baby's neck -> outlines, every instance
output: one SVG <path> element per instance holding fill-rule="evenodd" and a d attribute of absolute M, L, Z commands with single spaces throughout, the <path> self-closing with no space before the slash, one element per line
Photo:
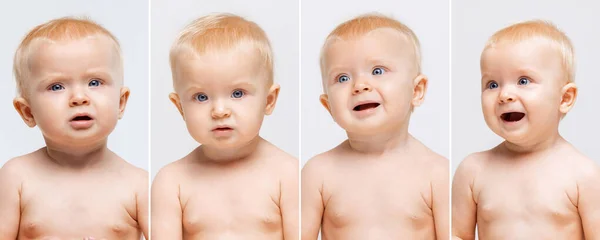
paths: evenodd
<path fill-rule="evenodd" d="M 237 161 L 248 159 L 257 154 L 257 149 L 262 141 L 264 141 L 260 136 L 256 136 L 255 138 L 246 144 L 238 148 L 230 149 L 215 148 L 211 146 L 203 145 L 197 149 L 205 160 L 214 163 L 226 163 L 239 162 Z"/>
<path fill-rule="evenodd" d="M 47 145 L 44 150 L 50 160 L 61 166 L 70 168 L 79 169 L 88 168 L 96 165 L 104 161 L 112 152 L 107 147 L 107 141 L 105 140 L 100 143 L 82 147 L 77 147 L 61 146 L 47 142 Z"/>
<path fill-rule="evenodd" d="M 557 133 L 547 137 L 541 141 L 533 143 L 527 144 L 517 144 L 506 141 L 503 142 L 503 145 L 506 150 L 513 154 L 517 154 L 521 155 L 526 154 L 533 154 L 537 153 L 544 152 L 557 146 L 558 145 L 567 142 Z"/>
<path fill-rule="evenodd" d="M 350 147 L 354 150 L 358 152 L 368 154 L 379 155 L 404 149 L 408 149 L 408 146 L 413 139 L 407 130 L 399 130 L 397 131 L 392 131 L 384 133 L 370 134 L 364 134 L 348 133 L 348 142 Z"/>

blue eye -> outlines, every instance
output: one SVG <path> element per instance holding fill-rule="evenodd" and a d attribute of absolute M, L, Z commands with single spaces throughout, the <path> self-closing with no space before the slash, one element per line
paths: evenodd
<path fill-rule="evenodd" d="M 530 83 L 530 80 L 524 77 L 521 77 L 519 80 L 518 84 L 521 85 L 526 85 Z"/>
<path fill-rule="evenodd" d="M 497 83 L 494 81 L 493 81 L 489 83 L 488 84 L 487 88 L 490 89 L 495 89 L 499 87 L 498 83 Z"/>
<path fill-rule="evenodd" d="M 338 77 L 337 81 L 340 83 L 345 82 L 350 80 L 350 79 L 349 77 L 345 75 L 342 75 Z"/>
<path fill-rule="evenodd" d="M 195 101 L 196 100 L 200 102 L 203 102 L 208 100 L 208 96 L 206 94 L 200 93 L 201 94 L 197 94 L 195 97 Z"/>
<path fill-rule="evenodd" d="M 234 92 L 233 90 L 231 97 L 234 98 L 242 98 L 244 96 L 244 92 L 241 90 L 235 90 Z"/>
<path fill-rule="evenodd" d="M 372 75 L 381 75 L 386 72 L 385 71 L 383 68 L 382 68 L 378 67 L 374 69 L 373 68 Z"/>
<path fill-rule="evenodd" d="M 60 84 L 54 84 L 50 86 L 50 90 L 53 91 L 58 91 L 64 89 L 64 87 Z"/>
<path fill-rule="evenodd" d="M 93 80 L 91 80 L 88 84 L 88 86 L 93 87 L 97 87 L 101 85 L 100 81 L 95 79 Z"/>

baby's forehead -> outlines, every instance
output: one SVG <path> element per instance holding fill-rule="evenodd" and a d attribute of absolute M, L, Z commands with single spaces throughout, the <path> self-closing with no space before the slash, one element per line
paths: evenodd
<path fill-rule="evenodd" d="M 122 63 L 121 54 L 119 50 L 108 37 L 100 36 L 90 36 L 79 39 L 75 39 L 54 41 L 45 39 L 37 39 L 32 42 L 32 47 L 29 54 L 27 63 L 28 67 L 32 71 L 41 65 L 54 64 L 61 61 L 80 63 L 89 63 L 97 65 L 106 65 L 107 69 L 122 72 Z"/>
<path fill-rule="evenodd" d="M 261 58 L 260 54 L 256 49 L 248 48 L 239 48 L 237 49 L 232 49 L 215 51 L 211 51 L 203 53 L 198 53 L 194 51 L 180 51 L 174 56 L 173 67 L 173 75 L 174 85 L 185 84 L 192 84 L 200 82 L 205 84 L 221 82 L 238 81 L 242 80 L 267 79 L 263 82 L 267 83 L 270 70 Z"/>
<path fill-rule="evenodd" d="M 560 50 L 555 47 L 552 42 L 546 39 L 538 38 L 534 38 L 530 39 L 526 39 L 519 41 L 500 41 L 486 47 L 482 53 L 481 59 L 482 63 L 489 61 L 494 61 L 500 58 L 505 59 L 509 58 L 517 62 L 538 62 L 545 63 L 549 62 L 556 63 L 556 62 L 561 63 L 563 56 Z"/>
<path fill-rule="evenodd" d="M 373 61 L 378 59 L 385 60 L 383 59 L 398 61 L 403 60 L 414 62 L 418 67 L 418 58 L 414 48 L 408 37 L 392 29 L 377 29 L 366 34 L 352 38 L 338 38 L 330 39 L 323 49 L 321 61 L 323 70 L 333 62 L 349 60 L 347 55 L 353 55 L 353 58 L 361 58 L 366 61 Z"/>
<path fill-rule="evenodd" d="M 411 49 L 411 51 L 403 51 L 409 53 L 413 53 L 412 48 L 412 43 L 408 37 L 408 36 L 393 29 L 387 28 L 379 28 L 360 35 L 348 37 L 336 36 L 328 39 L 323 50 L 326 55 L 333 46 L 345 48 L 362 48 L 366 46 L 378 46 L 386 48 L 396 48 L 400 47 L 404 49 Z"/>

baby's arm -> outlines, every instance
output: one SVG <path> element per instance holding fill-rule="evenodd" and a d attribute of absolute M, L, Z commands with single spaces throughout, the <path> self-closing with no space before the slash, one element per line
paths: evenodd
<path fill-rule="evenodd" d="M 302 213 L 301 218 L 302 221 L 301 226 L 301 232 L 302 240 L 316 240 L 318 236 L 321 224 L 324 209 L 322 197 L 322 176 L 318 170 L 318 163 L 315 162 L 315 158 L 306 164 L 302 170 L 301 183 L 301 202 L 302 206 L 301 209 Z"/>
<path fill-rule="evenodd" d="M 452 231 L 453 239 L 475 239 L 476 216 L 477 212 L 477 205 L 473 196 L 473 182 L 475 174 L 475 165 L 477 160 L 470 156 L 461 163 L 455 173 L 452 188 Z"/>
<path fill-rule="evenodd" d="M 298 162 L 295 158 L 293 161 L 289 161 L 290 165 L 284 168 L 281 184 L 281 189 L 280 206 L 282 213 L 283 226 L 284 240 L 297 240 L 299 237 L 299 219 L 298 184 Z"/>
<path fill-rule="evenodd" d="M 176 181 L 177 177 L 177 172 L 173 171 L 172 165 L 169 165 L 161 170 L 154 179 L 151 191 L 151 215 L 152 221 L 151 235 L 153 240 L 161 240 L 182 239 L 183 237 L 182 220 L 182 210 L 179 198 L 179 185 Z"/>
<path fill-rule="evenodd" d="M 596 240 L 600 240 L 600 168 L 596 166 L 593 166 L 591 171 L 585 174 L 582 180 L 578 184 L 579 194 L 578 207 L 580 216 L 582 221 L 585 239 Z"/>
<path fill-rule="evenodd" d="M 12 163 L 8 161 L 0 170 L 0 236 L 0 240 L 16 240 L 19 229 L 20 217 L 20 181 L 19 174 L 15 172 L 16 170 Z"/>
<path fill-rule="evenodd" d="M 449 184 L 448 161 L 444 159 L 436 166 L 434 166 L 433 175 L 433 179 L 431 183 L 432 189 L 432 195 L 433 201 L 432 208 L 433 214 L 436 233 L 436 239 L 449 239 Z"/>
<path fill-rule="evenodd" d="M 148 230 L 148 217 L 149 213 L 148 202 L 148 175 L 145 170 L 140 182 L 138 183 L 136 195 L 137 207 L 137 220 L 145 238 L 145 239 L 149 239 Z"/>

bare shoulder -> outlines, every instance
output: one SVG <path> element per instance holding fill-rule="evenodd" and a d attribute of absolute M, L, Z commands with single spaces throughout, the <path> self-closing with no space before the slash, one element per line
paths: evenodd
<path fill-rule="evenodd" d="M 190 154 L 180 159 L 170 163 L 161 168 L 156 175 L 154 179 L 153 184 L 165 184 L 169 185 L 174 184 L 179 184 L 186 172 L 187 166 L 191 163 L 190 159 L 191 152 Z"/>
<path fill-rule="evenodd" d="M 472 153 L 463 159 L 457 168 L 455 175 L 462 175 L 473 176 L 477 175 L 477 173 L 481 171 L 488 161 L 489 159 L 493 158 L 494 153 L 496 150 L 496 148 L 488 150 L 485 151 Z"/>
<path fill-rule="evenodd" d="M 566 165 L 571 167 L 573 171 L 574 175 L 577 179 L 578 182 L 588 182 L 592 181 L 595 184 L 600 184 L 600 167 L 595 161 L 588 157 L 584 155 L 576 149 L 572 148 L 567 155 L 570 157 L 562 160 L 566 160 L 565 163 Z"/>
<path fill-rule="evenodd" d="M 120 174 L 123 178 L 127 178 L 128 182 L 130 182 L 134 183 L 139 186 L 139 185 L 143 185 L 143 186 L 147 185 L 148 179 L 148 173 L 147 171 L 136 166 L 135 166 L 119 156 L 115 154 L 114 155 L 114 156 L 118 163 L 116 167 L 117 167 Z"/>
<path fill-rule="evenodd" d="M 445 157 L 435 152 L 429 148 L 419 141 L 416 141 L 418 151 L 420 156 L 419 161 L 421 161 L 429 168 L 436 172 L 442 171 L 447 172 L 449 168 L 449 160 Z"/>
<path fill-rule="evenodd" d="M 16 157 L 11 159 L 4 164 L 0 169 L 0 175 L 7 175 L 11 177 L 21 178 L 29 174 L 41 166 L 40 162 L 44 160 L 42 149 L 37 150 L 28 154 Z"/>
<path fill-rule="evenodd" d="M 347 142 L 344 142 L 330 150 L 317 155 L 308 160 L 304 166 L 302 170 L 302 175 L 319 176 L 324 176 L 324 174 L 328 172 L 332 169 L 334 164 L 340 157 L 343 153 L 346 146 Z"/>
<path fill-rule="evenodd" d="M 299 162 L 298 159 L 284 151 L 276 146 L 265 140 L 264 154 L 268 156 L 268 160 L 282 172 L 287 172 L 291 171 L 296 172 L 298 171 L 298 166 Z"/>

